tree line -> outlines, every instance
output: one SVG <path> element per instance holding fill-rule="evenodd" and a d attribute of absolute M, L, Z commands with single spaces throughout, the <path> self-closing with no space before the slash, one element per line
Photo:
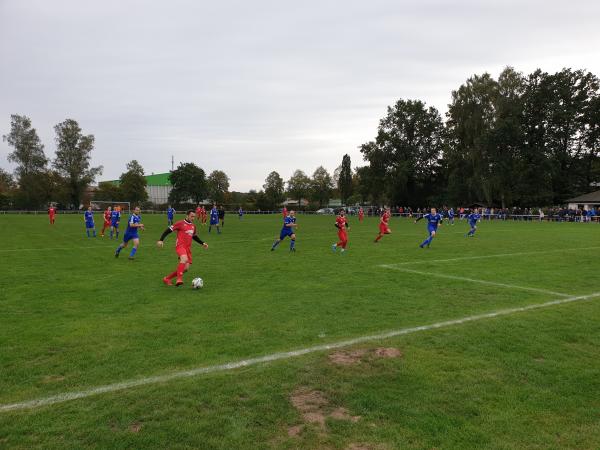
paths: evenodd
<path fill-rule="evenodd" d="M 191 162 L 182 163 L 168 176 L 173 187 L 168 200 L 174 204 L 197 203 L 207 199 L 226 204 L 238 204 L 265 210 L 276 209 L 287 198 L 310 201 L 312 207 L 326 206 L 332 198 L 340 198 L 343 204 L 382 204 L 418 207 L 429 205 L 464 205 L 479 203 L 503 208 L 560 205 L 568 198 L 590 191 L 592 186 L 600 184 L 600 82 L 594 74 L 581 70 L 564 69 L 552 74 L 539 69 L 527 76 L 507 66 L 496 80 L 487 73 L 473 76 L 451 93 L 451 100 L 444 120 L 439 111 L 420 100 L 398 100 L 380 121 L 375 138 L 359 147 L 366 164 L 352 169 L 349 155 L 345 155 L 332 175 L 321 165 L 310 175 L 297 169 L 286 182 L 275 170 L 268 175 L 261 189 L 243 193 L 229 191 L 229 178 L 223 171 L 215 170 L 207 176 L 202 168 Z M 44 154 L 44 146 L 27 116 L 11 115 L 11 131 L 2 138 L 14 149 L 7 158 L 18 165 L 13 176 L 0 168 L 0 207 L 36 208 L 53 201 L 75 209 L 81 204 L 89 186 L 102 171 L 102 167 L 91 167 L 90 162 L 95 140 L 93 135 L 84 133 L 76 121 L 70 118 L 55 126 L 56 157 L 51 161 Z M 144 170 L 136 160 L 129 162 L 118 183 L 104 181 L 93 194 L 96 200 L 130 201 L 141 205 L 147 200 Z"/>
<path fill-rule="evenodd" d="M 362 199 L 378 204 L 418 206 L 442 204 L 463 205 L 477 202 L 499 207 L 561 205 L 569 198 L 589 191 L 600 182 L 600 107 L 599 80 L 594 74 L 580 70 L 564 69 L 553 74 L 538 70 L 526 76 L 507 66 L 496 80 L 487 73 L 473 76 L 453 92 L 444 122 L 439 111 L 419 100 L 400 100 L 388 109 L 386 116 L 380 121 L 376 137 L 359 148 L 368 165 L 357 168 L 358 186 Z"/>

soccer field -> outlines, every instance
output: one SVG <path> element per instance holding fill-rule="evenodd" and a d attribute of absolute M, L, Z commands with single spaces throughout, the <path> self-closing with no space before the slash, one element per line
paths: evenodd
<path fill-rule="evenodd" d="M 0 448 L 176 448 L 255 449 L 259 448 L 396 449 L 401 448 L 600 449 L 600 293 L 599 272 L 600 228 L 599 224 L 482 221 L 475 237 L 467 239 L 465 220 L 441 227 L 429 250 L 417 247 L 426 236 L 425 223 L 392 217 L 390 234 L 374 245 L 378 218 L 350 219 L 349 250 L 345 256 L 330 250 L 337 237 L 332 216 L 298 216 L 297 253 L 289 253 L 287 240 L 274 252 L 268 251 L 281 226 L 281 216 L 227 216 L 223 235 L 199 227 L 199 236 L 210 244 L 207 251 L 194 243 L 194 263 L 181 288 L 166 287 L 160 279 L 175 269 L 174 235 L 169 236 L 162 250 L 155 245 L 167 223 L 164 215 L 141 215 L 146 226 L 135 261 L 113 257 L 117 242 L 105 238 L 86 239 L 82 216 L 59 215 L 53 227 L 44 216 L 0 215 L 2 276 L 0 280 Z M 195 275 L 204 278 L 204 289 L 192 290 L 189 283 Z"/>

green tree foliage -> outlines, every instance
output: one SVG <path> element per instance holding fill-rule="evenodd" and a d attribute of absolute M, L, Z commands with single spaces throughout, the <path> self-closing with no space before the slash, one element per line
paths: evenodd
<path fill-rule="evenodd" d="M 305 199 L 309 197 L 311 186 L 311 180 L 304 172 L 300 170 L 296 170 L 291 177 L 287 182 L 288 192 L 291 198 L 298 200 L 298 203 L 300 207 L 301 199 Z"/>
<path fill-rule="evenodd" d="M 272 171 L 267 177 L 263 186 L 265 198 L 263 206 L 267 205 L 269 207 L 263 209 L 273 209 L 279 205 L 284 201 L 284 181 L 281 177 L 278 172 Z"/>
<path fill-rule="evenodd" d="M 38 208 L 48 201 L 49 197 L 48 186 L 42 182 L 46 175 L 48 160 L 44 153 L 44 147 L 36 131 L 32 126 L 31 121 L 27 116 L 11 115 L 11 129 L 7 135 L 3 135 L 3 139 L 13 150 L 8 156 L 8 160 L 17 164 L 16 171 L 18 189 L 15 193 L 15 201 L 18 207 L 33 208 Z"/>
<path fill-rule="evenodd" d="M 0 208 L 7 208 L 10 206 L 16 185 L 11 174 L 0 168 Z"/>
<path fill-rule="evenodd" d="M 53 162 L 53 166 L 58 174 L 63 178 L 66 190 L 69 196 L 70 202 L 75 208 L 79 207 L 83 193 L 90 184 L 95 180 L 96 176 L 102 173 L 102 166 L 96 167 L 90 167 L 91 153 L 94 147 L 94 143 L 95 139 L 93 135 L 83 135 L 82 130 L 77 122 L 72 119 L 68 119 L 58 124 L 54 128 L 56 135 L 56 146 L 57 144 L 56 156 Z"/>
<path fill-rule="evenodd" d="M 229 177 L 223 171 L 215 170 L 209 174 L 207 181 L 208 191 L 209 196 L 212 200 L 220 204 L 225 200 L 225 195 L 229 190 Z"/>
<path fill-rule="evenodd" d="M 319 166 L 315 171 L 310 181 L 310 195 L 311 199 L 317 202 L 320 208 L 327 205 L 331 196 L 333 187 L 334 187 L 331 175 L 327 171 L 323 166 Z"/>
<path fill-rule="evenodd" d="M 104 201 L 129 201 L 129 199 L 123 195 L 120 185 L 116 183 L 112 182 L 100 182 L 97 189 L 94 193 L 94 199 Z"/>
<path fill-rule="evenodd" d="M 122 198 L 126 201 L 130 201 L 133 206 L 138 206 L 143 202 L 147 201 L 148 197 L 148 194 L 146 190 L 147 182 L 144 173 L 144 169 L 137 160 L 132 160 L 127 164 L 126 169 L 127 169 L 120 177 L 120 181 L 119 186 Z"/>
<path fill-rule="evenodd" d="M 207 197 L 208 191 L 206 176 L 204 170 L 192 163 L 182 163 L 168 176 L 173 188 L 169 195 L 169 201 L 174 204 L 185 203 L 191 200 L 193 203 L 199 203 Z"/>
<path fill-rule="evenodd" d="M 394 204 L 405 204 L 409 202 L 424 202 L 432 193 L 429 189 L 436 184 L 439 168 L 439 162 L 443 147 L 444 126 L 439 112 L 433 107 L 426 108 L 422 101 L 400 100 L 393 107 L 389 107 L 387 115 L 380 122 L 376 140 L 361 146 L 361 151 L 370 165 L 368 176 L 373 176 L 371 193 L 375 201 L 381 201 L 381 195 L 376 191 L 385 187 L 385 195 Z"/>
<path fill-rule="evenodd" d="M 341 198 L 343 204 L 347 204 L 349 198 L 353 192 L 353 176 L 351 166 L 351 160 L 349 155 L 345 154 L 343 157 L 340 171 L 339 176 L 337 183 Z"/>

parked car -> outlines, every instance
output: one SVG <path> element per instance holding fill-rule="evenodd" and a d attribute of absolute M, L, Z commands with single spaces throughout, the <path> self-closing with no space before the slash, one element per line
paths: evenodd
<path fill-rule="evenodd" d="M 316 211 L 316 214 L 329 215 L 334 214 L 335 212 L 333 208 L 323 208 Z"/>

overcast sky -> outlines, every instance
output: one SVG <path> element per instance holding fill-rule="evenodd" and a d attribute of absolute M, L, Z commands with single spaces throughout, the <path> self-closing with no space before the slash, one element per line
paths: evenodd
<path fill-rule="evenodd" d="M 538 67 L 550 72 L 566 67 L 587 69 L 600 76 L 600 0 L 492 1 L 376 1 L 254 1 L 0 0 L 0 135 L 9 132 L 11 113 L 29 115 L 52 158 L 55 150 L 53 126 L 67 118 L 77 119 L 84 132 L 96 135 L 93 164 L 105 166 L 100 180 L 116 179 L 130 159 L 139 159 L 148 174 L 170 171 L 172 154 L 176 163 L 192 161 L 208 171 L 222 169 L 231 177 L 231 190 L 260 189 L 269 171 L 277 170 L 285 180 L 298 168 L 310 174 L 321 164 L 332 172 L 340 163 L 344 153 L 349 153 L 354 167 L 363 163 L 357 146 L 375 137 L 378 121 L 398 98 L 420 99 L 445 113 L 451 92 L 472 74 L 487 71 L 496 76 L 507 64 L 527 73 Z M 0 142 L 0 167 L 13 170 L 6 158 L 10 150 L 5 142 Z"/>

